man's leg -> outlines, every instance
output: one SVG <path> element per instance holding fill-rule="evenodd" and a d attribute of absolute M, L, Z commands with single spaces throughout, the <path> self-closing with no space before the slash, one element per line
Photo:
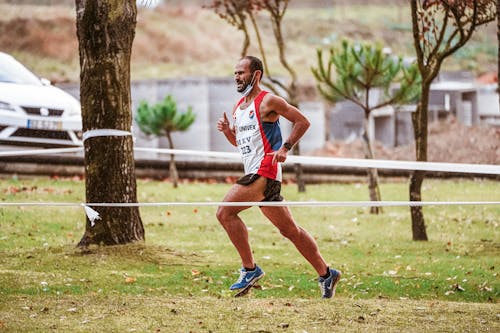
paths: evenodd
<path fill-rule="evenodd" d="M 255 264 L 248 238 L 248 232 L 246 226 L 238 215 L 242 211 L 250 207 L 222 206 L 218 208 L 216 215 L 217 218 L 226 231 L 232 243 L 237 250 L 241 258 L 243 267 L 249 268 L 253 268 Z M 263 193 L 266 184 L 266 180 L 264 177 L 260 177 L 252 183 L 248 185 L 235 184 L 227 193 L 223 200 L 225 202 L 247 202 L 260 201 L 264 198 Z"/>
<path fill-rule="evenodd" d="M 278 207 L 264 206 L 260 209 L 266 217 L 278 228 L 281 234 L 290 240 L 304 257 L 314 268 L 320 277 L 327 274 L 328 266 L 320 253 L 316 241 L 302 228 L 296 224 L 288 207 Z"/>

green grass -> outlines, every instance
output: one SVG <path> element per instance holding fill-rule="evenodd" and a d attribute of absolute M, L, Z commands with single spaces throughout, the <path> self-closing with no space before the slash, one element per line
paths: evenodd
<path fill-rule="evenodd" d="M 326 260 L 344 272 L 334 304 L 343 303 L 341 312 L 326 320 L 311 314 L 319 304 L 316 277 L 312 269 L 289 242 L 254 208 L 241 213 L 247 223 L 255 257 L 267 274 L 260 287 L 241 303 L 234 301 L 228 287 L 236 279 L 239 260 L 227 237 L 215 218 L 215 207 L 142 207 L 141 214 L 146 232 L 146 244 L 95 248 L 83 252 L 75 247 L 83 233 L 85 223 L 83 209 L 70 207 L 0 207 L 0 329 L 36 331 L 35 318 L 42 320 L 44 331 L 52 325 L 64 331 L 73 316 L 83 332 L 93 325 L 81 324 L 85 319 L 102 328 L 94 318 L 108 318 L 109 331 L 120 331 L 128 326 L 127 320 L 137 320 L 142 316 L 149 317 L 140 325 L 129 323 L 140 331 L 151 331 L 157 327 L 171 327 L 170 319 L 192 307 L 204 307 L 206 302 L 221 311 L 220 318 L 232 318 L 235 307 L 241 307 L 252 316 L 248 323 L 260 323 L 269 331 L 276 331 L 278 323 L 264 321 L 267 315 L 277 320 L 283 312 L 292 311 L 286 303 L 304 304 L 297 308 L 315 318 L 318 330 L 332 324 L 345 328 L 349 306 L 372 307 L 371 312 L 352 317 L 356 324 L 348 330 L 364 329 L 360 323 L 371 323 L 375 329 L 389 330 L 408 326 L 398 326 L 399 316 L 419 316 L 437 304 L 447 311 L 433 314 L 435 319 L 444 314 L 449 321 L 457 315 L 452 304 L 466 304 L 462 314 L 478 314 L 484 320 L 473 327 L 498 327 L 499 294 L 498 263 L 500 206 L 439 206 L 424 208 L 429 238 L 428 242 L 411 241 L 411 225 L 408 207 L 387 207 L 382 215 L 371 215 L 366 208 L 324 207 L 291 208 L 296 220 L 315 237 Z M 7 202 L 83 202 L 84 182 L 76 179 L 0 179 L 0 200 Z M 137 187 L 140 202 L 200 201 L 220 201 L 230 184 L 184 183 L 176 191 L 169 182 L 140 180 Z M 424 201 L 500 201 L 498 182 L 482 180 L 427 180 L 424 184 Z M 306 193 L 297 193 L 295 185 L 284 185 L 283 194 L 290 201 L 320 200 L 329 201 L 367 200 L 367 189 L 365 183 L 309 185 Z M 383 200 L 406 200 L 407 184 L 402 181 L 382 181 Z M 187 324 L 194 331 L 232 331 L 237 326 L 219 326 L 219 321 L 205 318 Z M 379 307 L 395 316 L 383 325 L 378 319 Z M 441 322 L 443 331 L 453 331 L 454 325 Z M 271 303 L 280 306 L 269 313 L 265 309 Z M 251 310 L 252 301 L 265 308 Z M 306 326 L 311 320 L 295 326 L 307 331 Z M 120 314 L 130 314 L 130 319 L 119 319 Z M 415 307 L 428 309 L 415 312 Z"/>

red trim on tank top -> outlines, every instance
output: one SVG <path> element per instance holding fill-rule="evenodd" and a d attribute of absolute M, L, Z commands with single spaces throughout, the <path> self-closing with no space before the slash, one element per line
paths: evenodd
<path fill-rule="evenodd" d="M 276 179 L 278 172 L 278 165 L 277 163 L 273 165 L 272 161 L 273 159 L 273 155 L 267 155 L 273 152 L 271 145 L 268 140 L 263 129 L 260 113 L 260 105 L 263 99 L 268 92 L 263 90 L 256 98 L 254 102 L 255 104 L 255 111 L 257 116 L 259 127 L 260 132 L 264 147 L 264 155 L 257 173 L 258 174 L 267 178 Z"/>

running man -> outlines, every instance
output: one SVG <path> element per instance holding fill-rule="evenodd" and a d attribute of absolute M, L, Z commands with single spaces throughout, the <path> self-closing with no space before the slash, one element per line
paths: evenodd
<path fill-rule="evenodd" d="M 306 117 L 295 107 L 289 104 L 282 98 L 261 89 L 260 82 L 263 75 L 263 64 L 257 57 L 245 56 L 236 65 L 234 75 L 237 90 L 245 96 L 234 106 L 232 117 L 235 123 L 231 126 L 226 113 L 217 121 L 217 127 L 226 137 L 229 142 L 238 148 L 242 157 L 245 175 L 236 182 L 224 197 L 224 202 L 241 202 L 282 201 L 281 190 L 281 182 L 282 176 L 281 163 L 285 161 L 288 153 L 304 134 L 310 125 Z M 307 261 L 313 266 L 319 276 L 318 280 L 323 299 L 334 296 L 336 287 L 341 275 L 340 271 L 330 268 L 322 257 L 315 241 L 306 231 L 296 224 L 289 208 L 284 206 L 260 206 L 261 211 L 279 230 L 282 235 L 290 240 Z M 264 271 L 255 263 L 250 245 L 246 226 L 238 215 L 242 211 L 251 207 L 220 206 L 217 211 L 217 218 L 224 228 L 240 256 L 242 263 L 239 279 L 229 288 L 233 290 L 246 291 L 265 275 Z M 279 122 L 280 115 L 293 123 L 292 130 L 287 140 L 283 144 Z"/>

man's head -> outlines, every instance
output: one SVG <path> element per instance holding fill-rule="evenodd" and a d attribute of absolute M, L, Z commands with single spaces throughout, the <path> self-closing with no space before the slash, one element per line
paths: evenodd
<path fill-rule="evenodd" d="M 249 55 L 242 57 L 242 60 L 247 60 L 249 63 L 249 68 L 252 73 L 255 73 L 256 70 L 260 71 L 262 77 L 264 71 L 262 62 L 259 58 L 252 56 L 247 56 Z"/>
<path fill-rule="evenodd" d="M 259 58 L 252 56 L 243 56 L 235 67 L 235 81 L 237 85 L 237 91 L 246 95 L 247 95 L 260 80 L 263 74 L 263 66 L 261 61 Z"/>

